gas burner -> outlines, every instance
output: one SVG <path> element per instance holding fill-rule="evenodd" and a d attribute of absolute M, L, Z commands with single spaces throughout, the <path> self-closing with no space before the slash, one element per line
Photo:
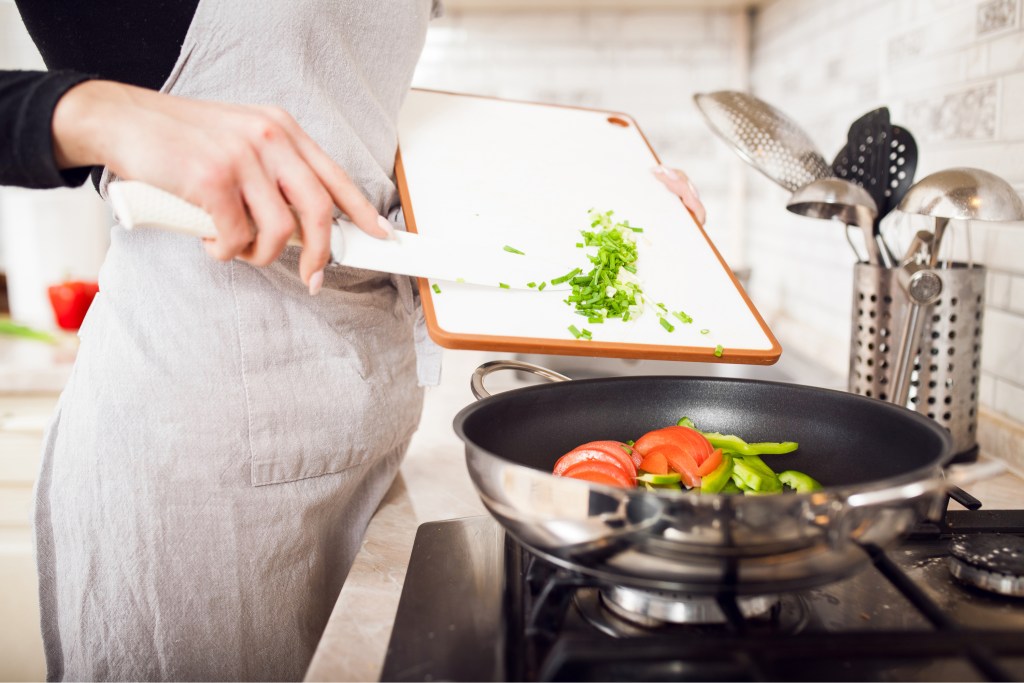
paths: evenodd
<path fill-rule="evenodd" d="M 657 634 L 727 633 L 731 626 L 714 597 L 648 591 L 618 586 L 602 589 L 591 587 L 577 589 L 573 600 L 577 611 L 584 621 L 603 633 L 618 638 L 640 638 Z M 736 602 L 748 628 L 757 631 L 794 634 L 802 631 L 807 624 L 809 607 L 805 599 L 797 595 L 788 594 L 781 596 L 749 596 L 738 598 Z"/>
<path fill-rule="evenodd" d="M 1024 537 L 1002 534 L 979 534 L 954 536 L 950 546 L 951 557 L 949 561 L 950 573 L 960 581 L 983 590 L 1009 596 L 1024 597 Z"/>
<path fill-rule="evenodd" d="M 710 596 L 685 594 L 665 591 L 643 590 L 620 586 L 613 586 L 601 591 L 601 598 L 608 609 L 621 618 L 646 627 L 654 627 L 666 624 L 725 624 L 728 620 L 715 598 Z M 736 603 L 744 618 L 756 618 L 767 614 L 779 601 L 778 596 L 753 596 L 737 598 Z"/>

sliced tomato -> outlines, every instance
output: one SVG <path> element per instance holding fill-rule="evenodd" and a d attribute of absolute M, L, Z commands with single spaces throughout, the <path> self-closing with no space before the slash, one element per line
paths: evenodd
<path fill-rule="evenodd" d="M 722 449 L 715 449 L 709 457 L 702 463 L 698 466 L 698 474 L 702 477 L 707 475 L 714 471 L 721 464 L 723 457 Z"/>
<path fill-rule="evenodd" d="M 578 448 L 562 456 L 554 465 L 553 474 L 562 475 L 570 468 L 580 463 L 587 462 L 603 462 L 615 466 L 627 477 L 635 477 L 636 470 L 628 456 L 620 450 L 619 455 L 604 449 Z"/>
<path fill-rule="evenodd" d="M 565 470 L 561 476 L 614 486 L 632 489 L 635 485 L 635 481 L 624 473 L 619 466 L 597 460 L 584 460 Z"/>
<path fill-rule="evenodd" d="M 668 474 L 669 468 L 669 464 L 664 454 L 657 452 L 651 452 L 643 459 L 640 465 L 640 469 L 648 473 L 661 475 Z"/>
<path fill-rule="evenodd" d="M 660 429 L 651 431 L 641 437 L 634 445 L 634 449 L 645 455 L 655 448 L 664 445 L 671 445 L 683 450 L 699 465 L 705 461 L 714 449 L 710 442 L 699 432 L 691 428 L 680 426 L 670 426 Z"/>
<path fill-rule="evenodd" d="M 636 472 L 641 456 L 635 455 L 633 449 L 624 443 L 612 440 L 604 440 L 602 441 L 595 441 L 586 443 L 574 448 L 572 452 L 583 450 L 600 450 L 605 452 L 619 460 L 623 467 L 624 471 L 631 476 L 636 476 Z"/>
<path fill-rule="evenodd" d="M 683 483 L 688 487 L 692 488 L 700 486 L 701 477 L 698 473 L 698 466 L 694 459 L 684 450 L 673 444 L 664 444 L 651 450 L 646 457 L 655 457 L 660 456 L 665 458 L 670 469 L 680 474 Z"/>

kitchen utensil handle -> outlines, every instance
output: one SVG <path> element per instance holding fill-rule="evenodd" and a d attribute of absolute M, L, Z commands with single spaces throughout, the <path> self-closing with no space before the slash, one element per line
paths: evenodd
<path fill-rule="evenodd" d="M 991 478 L 1006 471 L 1006 465 L 998 461 L 988 461 L 955 468 L 948 471 L 945 477 L 935 477 L 887 488 L 849 495 L 845 501 L 849 508 L 863 508 L 904 502 L 929 493 L 948 492 L 951 488 Z"/>
<path fill-rule="evenodd" d="M 892 403 L 905 408 L 908 399 L 912 364 L 921 334 L 921 324 L 926 310 L 937 301 L 943 291 L 943 281 L 934 271 L 918 268 L 911 264 L 902 268 L 899 275 L 909 274 L 903 288 L 911 304 L 900 340 L 896 360 L 892 393 Z"/>
<path fill-rule="evenodd" d="M 212 216 L 200 207 L 159 188 L 140 181 L 117 181 L 108 185 L 108 194 L 116 219 L 126 229 L 130 230 L 142 227 L 162 229 L 203 238 L 214 238 L 218 235 Z M 297 232 L 288 241 L 288 245 L 299 246 L 303 244 Z"/>
<path fill-rule="evenodd" d="M 983 505 L 981 501 L 958 486 L 953 486 L 947 491 L 950 498 L 968 510 L 976 510 L 981 509 Z"/>
<path fill-rule="evenodd" d="M 897 353 L 892 394 L 892 402 L 902 407 L 906 405 L 909 395 L 911 369 L 916 347 L 920 336 L 920 325 L 924 310 L 923 306 L 916 302 L 912 302 L 902 332 Z"/>
<path fill-rule="evenodd" d="M 485 363 L 476 369 L 471 378 L 471 390 L 474 396 L 478 400 L 491 396 L 484 386 L 484 378 L 491 373 L 502 370 L 516 370 L 538 375 L 552 382 L 570 381 L 571 378 L 541 366 L 521 361 L 509 360 L 499 360 Z"/>

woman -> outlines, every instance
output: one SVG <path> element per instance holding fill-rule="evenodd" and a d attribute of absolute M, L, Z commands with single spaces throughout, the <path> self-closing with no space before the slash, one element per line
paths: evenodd
<path fill-rule="evenodd" d="M 18 4 L 51 73 L 0 73 L 0 149 L 13 150 L 0 170 L 0 183 L 39 187 L 81 184 L 92 166 L 101 194 L 114 176 L 144 180 L 200 205 L 213 215 L 219 236 L 205 244 L 174 234 L 114 228 L 97 298 L 82 329 L 78 360 L 48 435 L 37 493 L 36 528 L 43 630 L 49 679 L 301 679 L 372 513 L 392 481 L 420 416 L 422 388 L 438 376 L 437 355 L 413 342 L 417 313 L 409 278 L 326 266 L 331 212 L 344 211 L 363 231 L 385 238 L 398 200 L 392 178 L 398 113 L 435 7 L 430 0 L 258 3 L 235 0 L 88 3 L 35 1 Z M 702 212 L 684 176 L 662 170 L 660 178 Z M 303 249 L 283 248 L 296 226 L 288 205 L 296 208 Z"/>

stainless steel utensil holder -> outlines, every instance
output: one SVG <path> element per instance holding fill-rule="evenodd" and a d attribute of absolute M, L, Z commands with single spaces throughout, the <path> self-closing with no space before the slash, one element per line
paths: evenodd
<path fill-rule="evenodd" d="M 977 456 L 977 422 L 985 280 L 985 267 L 954 263 L 951 268 L 933 271 L 942 279 L 943 289 L 940 299 L 927 309 L 916 349 L 912 356 L 912 370 L 907 407 L 931 418 L 949 430 L 954 440 L 955 462 L 974 461 Z M 885 401 L 892 400 L 900 335 L 910 308 L 910 302 L 898 279 L 900 270 L 860 263 L 854 268 L 853 317 L 848 387 L 851 392 Z"/>

